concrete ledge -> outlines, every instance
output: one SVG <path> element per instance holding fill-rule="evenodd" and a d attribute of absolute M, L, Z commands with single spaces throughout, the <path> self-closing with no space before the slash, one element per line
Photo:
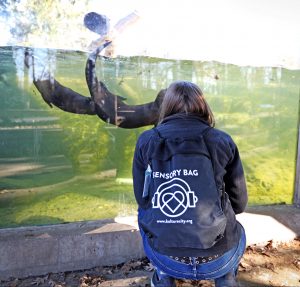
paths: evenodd
<path fill-rule="evenodd" d="M 265 244 L 271 240 L 275 243 L 287 242 L 292 240 L 300 236 L 300 208 L 290 205 L 270 205 L 268 206 L 258 206 L 248 207 L 245 213 L 237 215 L 237 220 L 244 226 L 246 234 L 247 240 L 247 245 L 260 244 Z"/>
<path fill-rule="evenodd" d="M 61 272 L 87 269 L 100 266 L 120 264 L 131 259 L 140 258 L 144 256 L 142 244 L 135 217 L 120 218 L 96 221 L 80 222 L 48 226 L 28 227 L 0 229 L 0 281 L 11 277 L 20 278 L 46 274 L 52 272 Z M 300 208 L 290 205 L 272 205 L 264 206 L 249 207 L 246 213 L 236 216 L 245 228 L 247 237 L 247 244 L 263 244 L 271 240 L 275 242 L 289 241 L 300 235 Z"/>
<path fill-rule="evenodd" d="M 98 266 L 119 264 L 128 260 L 135 258 L 140 258 L 144 256 L 141 240 L 139 233 L 133 226 L 117 223 L 113 220 L 100 220 L 102 221 L 81 222 L 58 225 L 34 227 L 26 227 L 6 229 L 0 229 L 0 279 L 4 280 L 12 277 L 21 278 L 34 275 L 40 275 L 52 272 L 60 272 L 92 268 Z"/>

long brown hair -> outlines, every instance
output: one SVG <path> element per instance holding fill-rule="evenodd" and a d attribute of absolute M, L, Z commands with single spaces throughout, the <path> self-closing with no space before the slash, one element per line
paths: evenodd
<path fill-rule="evenodd" d="M 181 113 L 189 114 L 190 113 L 198 114 L 199 116 L 211 126 L 215 126 L 215 122 L 213 114 L 208 104 L 205 99 L 203 94 L 200 88 L 195 84 L 191 82 L 185 81 L 176 81 L 171 84 L 166 91 L 162 104 L 160 112 L 159 123 L 166 117 L 174 114 Z"/>

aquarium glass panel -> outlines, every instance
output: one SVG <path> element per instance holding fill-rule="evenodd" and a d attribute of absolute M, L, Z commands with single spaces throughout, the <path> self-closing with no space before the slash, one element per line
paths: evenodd
<path fill-rule="evenodd" d="M 85 69 L 88 57 L 88 53 L 66 50 L 44 49 L 31 49 L 13 46 L 0 48 L 0 227 L 49 224 L 135 215 L 137 206 L 133 195 L 131 165 L 136 141 L 141 132 L 153 126 L 131 129 L 123 129 L 102 120 L 96 115 L 69 113 L 47 103 L 47 98 L 43 99 L 33 83 L 34 78 L 33 74 L 58 82 L 67 89 L 71 89 L 80 95 L 89 98 L 90 94 L 86 81 Z M 112 93 L 126 98 L 125 102 L 132 105 L 142 104 L 153 101 L 160 90 L 165 88 L 174 80 L 186 80 L 195 82 L 201 87 L 215 115 L 217 128 L 228 132 L 237 143 L 244 166 L 249 193 L 249 205 L 263 204 L 292 203 L 294 188 L 299 96 L 300 71 L 276 67 L 240 66 L 210 61 L 171 60 L 139 56 L 135 57 L 98 58 L 95 70 L 98 80 L 102 80 Z M 28 68 L 24 63 L 25 57 L 28 53 L 35 55 L 34 65 Z"/>

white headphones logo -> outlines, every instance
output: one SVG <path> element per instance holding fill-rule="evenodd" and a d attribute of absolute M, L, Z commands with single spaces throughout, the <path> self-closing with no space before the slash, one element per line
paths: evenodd
<path fill-rule="evenodd" d="M 152 207 L 160 209 L 162 213 L 169 217 L 177 217 L 181 215 L 186 212 L 187 208 L 195 208 L 197 203 L 198 199 L 193 190 L 192 192 L 187 182 L 179 178 L 174 178 L 171 180 L 163 183 L 159 186 L 152 199 Z"/>

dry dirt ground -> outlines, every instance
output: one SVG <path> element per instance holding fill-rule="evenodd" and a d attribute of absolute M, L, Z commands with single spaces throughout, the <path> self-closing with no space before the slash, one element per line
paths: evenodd
<path fill-rule="evenodd" d="M 276 244 L 271 241 L 268 244 L 261 246 L 256 245 L 248 247 L 239 266 L 239 274 L 238 276 L 240 287 L 283 286 L 300 286 L 300 239 L 295 240 L 287 243 Z M 108 267 L 99 267 L 88 270 L 50 274 L 43 276 L 20 279 L 15 278 L 8 281 L 0 281 L 0 287 L 28 287 L 32 286 L 49 287 L 106 287 L 110 286 L 115 287 L 123 287 L 127 286 L 138 287 L 150 287 L 150 279 L 153 269 L 147 258 L 137 260 L 133 260 L 116 266 Z M 185 281 L 177 280 L 177 287 L 197 286 L 208 287 L 212 287 L 215 285 L 210 281 Z"/>

